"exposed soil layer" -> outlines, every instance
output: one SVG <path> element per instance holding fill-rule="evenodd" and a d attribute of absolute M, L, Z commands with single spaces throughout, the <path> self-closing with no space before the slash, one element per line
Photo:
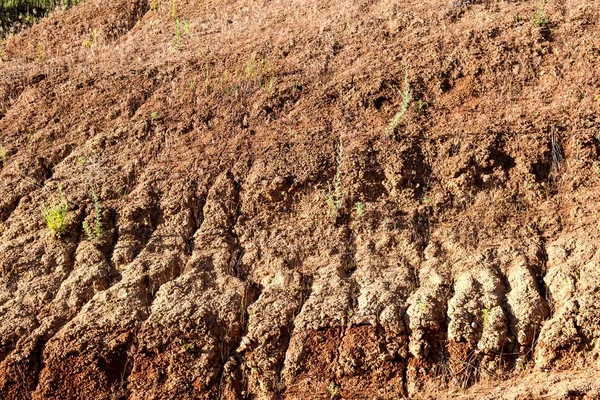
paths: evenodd
<path fill-rule="evenodd" d="M 15 399 L 600 399 L 600 191 L 600 1 L 430 1 L 198 1 L 88 0 L 80 6 L 55 13 L 0 45 L 0 399 Z M 69 205 L 64 234 L 58 238 L 48 230 L 40 210 L 60 201 L 62 191 Z M 90 237 L 83 224 L 92 225 L 101 220 L 101 234 Z M 405 104 L 409 105 L 395 127 L 389 124 Z"/>

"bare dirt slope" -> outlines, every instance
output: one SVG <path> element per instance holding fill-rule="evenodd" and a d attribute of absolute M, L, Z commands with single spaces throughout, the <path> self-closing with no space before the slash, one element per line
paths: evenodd
<path fill-rule="evenodd" d="M 0 399 L 456 399 L 600 399 L 600 228 L 598 224 L 600 197 L 600 1 L 401 1 L 234 0 L 196 1 L 90 0 L 70 10 L 59 12 L 1 44 L 0 95 Z M 61 190 L 69 203 L 64 236 L 56 239 L 46 227 L 40 209 L 60 201 Z M 89 239 L 81 224 L 96 225 L 92 188 L 98 196 L 102 233 Z M 411 102 L 393 130 L 388 124 L 401 109 L 409 86 Z"/>

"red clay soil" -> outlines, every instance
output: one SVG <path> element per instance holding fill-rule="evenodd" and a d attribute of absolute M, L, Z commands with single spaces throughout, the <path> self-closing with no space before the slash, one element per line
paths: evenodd
<path fill-rule="evenodd" d="M 0 45 L 0 399 L 600 399 L 600 56 L 600 1 L 399 1 L 88 0 L 80 6 L 56 13 Z M 49 231 L 41 210 L 61 203 L 61 192 L 69 206 L 62 236 Z"/>

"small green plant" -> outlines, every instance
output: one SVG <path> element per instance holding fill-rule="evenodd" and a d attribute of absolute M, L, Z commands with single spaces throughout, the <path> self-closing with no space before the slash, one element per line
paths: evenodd
<path fill-rule="evenodd" d="M 91 194 L 94 206 L 94 229 L 91 228 L 87 221 L 83 221 L 83 228 L 89 241 L 91 241 L 97 238 L 101 238 L 103 234 L 102 215 L 102 211 L 100 203 L 95 189 L 93 187 L 91 190 Z"/>
<path fill-rule="evenodd" d="M 0 147 L 0 162 L 2 162 L 2 164 L 6 164 L 7 160 L 7 152 L 1 145 Z"/>
<path fill-rule="evenodd" d="M 257 65 L 256 57 L 257 57 L 256 53 L 252 53 L 250 57 L 246 62 L 245 73 L 246 77 L 252 79 L 256 78 L 257 74 Z"/>
<path fill-rule="evenodd" d="M 86 236 L 89 241 L 93 241 L 94 239 L 94 234 L 91 228 L 87 222 L 88 221 L 84 221 L 82 225 L 83 225 L 84 232 L 86 233 Z"/>
<path fill-rule="evenodd" d="M 482 316 L 484 326 L 488 321 L 489 319 L 490 310 L 488 308 L 484 308 L 482 311 Z"/>
<path fill-rule="evenodd" d="M 58 204 L 53 204 L 49 206 L 43 205 L 42 208 L 42 214 L 46 224 L 47 228 L 52 232 L 55 237 L 61 237 L 65 233 L 66 227 L 66 220 L 68 209 L 68 203 L 64 194 L 61 188 L 59 186 L 59 190 L 61 199 Z"/>
<path fill-rule="evenodd" d="M 341 175 L 344 157 L 344 148 L 342 138 L 340 137 L 337 149 L 336 160 L 336 173 L 332 183 L 330 183 L 327 195 L 327 202 L 329 211 L 335 219 L 344 205 L 344 194 L 341 179 Z"/>
<path fill-rule="evenodd" d="M 545 8 L 546 1 L 545 0 L 540 3 L 540 6 L 538 10 L 534 15 L 533 20 L 534 25 L 539 28 L 548 29 L 550 26 L 550 21 Z"/>
<path fill-rule="evenodd" d="M 188 343 L 184 343 L 183 346 L 182 346 L 185 351 L 189 353 L 193 353 L 194 352 L 196 348 L 194 344 Z"/>
<path fill-rule="evenodd" d="M 86 158 L 82 156 L 78 157 L 77 158 L 77 164 L 80 165 L 84 165 L 86 160 Z"/>
<path fill-rule="evenodd" d="M 175 32 L 173 42 L 173 46 L 176 50 L 180 50 L 182 46 L 183 42 L 181 24 L 179 19 L 176 19 L 175 24 Z"/>
<path fill-rule="evenodd" d="M 40 62 L 43 60 L 43 55 L 44 47 L 42 42 L 38 42 L 36 52 L 36 56 L 35 61 L 39 63 Z"/>
<path fill-rule="evenodd" d="M 172 44 L 173 48 L 177 51 L 179 51 L 182 49 L 184 42 L 184 35 L 189 35 L 191 29 L 189 21 L 185 20 L 181 20 L 178 18 L 175 19 L 174 34 Z"/>
<path fill-rule="evenodd" d="M 97 46 L 97 38 L 98 34 L 96 29 L 95 28 L 92 32 L 92 36 L 84 41 L 84 46 L 90 49 L 91 52 L 94 53 Z"/>
<path fill-rule="evenodd" d="M 151 11 L 156 11 L 158 8 L 158 0 L 152 0 L 152 2 L 150 8 Z"/>
<path fill-rule="evenodd" d="M 265 85 L 265 89 L 268 95 L 268 96 L 272 96 L 274 92 L 274 85 L 275 87 L 276 78 L 274 77 L 270 77 L 268 81 Z"/>
<path fill-rule="evenodd" d="M 417 299 L 416 304 L 417 309 L 421 312 L 425 312 L 426 308 L 426 301 L 422 299 Z"/>
<path fill-rule="evenodd" d="M 357 216 L 362 217 L 364 216 L 366 212 L 365 210 L 365 206 L 363 202 L 356 202 L 355 205 L 355 211 Z"/>
<path fill-rule="evenodd" d="M 155 121 L 159 119 L 160 118 L 158 112 L 154 111 L 155 112 L 151 112 L 150 116 L 151 120 Z"/>
<path fill-rule="evenodd" d="M 426 102 L 421 99 L 419 99 L 416 103 L 416 107 L 417 111 L 419 114 L 423 114 L 427 111 L 428 105 Z"/>
<path fill-rule="evenodd" d="M 337 394 L 339 390 L 339 389 L 335 383 L 333 382 L 332 382 L 327 386 L 327 390 L 331 397 L 335 397 Z"/>
<path fill-rule="evenodd" d="M 412 99 L 412 94 L 410 85 L 408 79 L 408 71 L 405 74 L 404 86 L 404 90 L 401 92 L 399 91 L 402 97 L 402 101 L 400 109 L 394 116 L 388 125 L 387 130 L 389 135 L 394 135 L 396 129 L 402 118 L 408 110 L 410 103 Z"/>
<path fill-rule="evenodd" d="M 594 163 L 593 166 L 594 171 L 599 179 L 600 179 L 600 165 L 597 164 L 599 163 Z"/>
<path fill-rule="evenodd" d="M 226 92 L 234 92 L 235 90 L 231 84 L 229 83 L 235 79 L 235 77 L 232 77 L 229 71 L 225 69 L 222 73 L 220 80 L 222 89 Z"/>
<path fill-rule="evenodd" d="M 264 77 L 268 75 L 270 71 L 270 63 L 268 59 L 262 58 L 257 55 L 257 53 L 252 53 L 248 60 L 246 61 L 245 70 L 245 77 L 255 82 L 261 87 Z"/>
<path fill-rule="evenodd" d="M 172 20 L 175 20 L 177 16 L 176 1 L 177 0 L 173 0 L 171 1 L 170 16 Z"/>

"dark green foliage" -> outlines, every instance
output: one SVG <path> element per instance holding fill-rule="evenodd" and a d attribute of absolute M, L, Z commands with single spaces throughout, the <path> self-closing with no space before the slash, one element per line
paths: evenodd
<path fill-rule="evenodd" d="M 32 25 L 38 19 L 47 15 L 52 10 L 58 7 L 70 7 L 76 5 L 83 0 L 0 0 L 0 37 L 12 32 L 16 32 L 25 27 Z"/>
<path fill-rule="evenodd" d="M 54 7 L 60 5 L 64 5 L 69 7 L 78 3 L 78 0 L 0 0 L 0 8 L 32 7 L 43 8 L 49 8 Z"/>

